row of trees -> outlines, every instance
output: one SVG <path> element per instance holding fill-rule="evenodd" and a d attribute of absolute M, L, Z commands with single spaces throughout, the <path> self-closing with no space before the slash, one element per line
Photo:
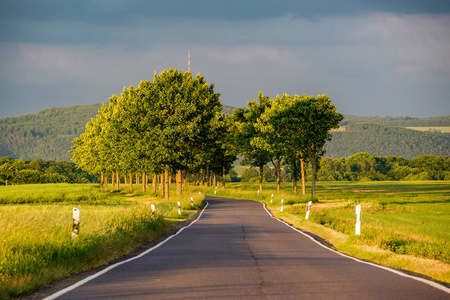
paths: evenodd
<path fill-rule="evenodd" d="M 422 155 L 410 160 L 404 159 L 403 157 L 393 156 L 382 157 L 369 155 L 368 153 L 362 152 L 353 155 L 347 158 L 339 158 L 333 159 L 325 157 L 320 159 L 319 168 L 316 176 L 318 181 L 383 181 L 390 180 L 394 181 L 401 180 L 411 181 L 416 180 L 450 180 L 450 157 L 438 156 Z M 241 176 L 242 182 L 257 182 L 259 179 L 259 174 L 256 169 L 250 168 L 243 171 Z M 264 169 L 263 179 L 268 182 L 272 182 L 276 181 L 276 170 L 267 166 Z M 283 166 L 281 173 L 281 180 L 284 182 L 292 182 L 292 173 L 289 166 Z M 310 167 L 306 169 L 306 180 L 312 180 L 312 169 Z"/>
<path fill-rule="evenodd" d="M 129 87 L 120 96 L 114 95 L 109 100 L 109 105 L 103 105 L 97 117 L 88 122 L 85 133 L 73 141 L 74 145 L 71 151 L 74 160 L 79 167 L 92 173 L 103 174 L 102 180 L 108 181 L 107 174 L 115 174 L 117 184 L 120 174 L 138 173 L 142 175 L 144 192 L 149 175 L 153 177 L 153 190 L 155 193 L 158 180 L 162 185 L 162 192 L 167 200 L 169 196 L 169 177 L 176 175 L 177 194 L 181 194 L 182 174 L 187 178 L 194 173 L 197 184 L 206 177 L 209 184 L 213 175 L 222 175 L 222 184 L 225 185 L 225 175 L 231 168 L 236 156 L 230 133 L 231 119 L 221 113 L 222 105 L 219 100 L 219 94 L 214 92 L 214 86 L 207 83 L 202 75 L 193 78 L 191 73 L 170 69 L 154 75 L 154 81 L 142 81 L 137 88 Z"/>
<path fill-rule="evenodd" d="M 120 174 L 142 173 L 144 191 L 149 173 L 153 175 L 153 189 L 156 193 L 156 184 L 160 174 L 164 174 L 159 182 L 164 183 L 163 192 L 168 190 L 169 176 L 176 175 L 177 193 L 181 194 L 182 173 L 188 179 L 190 174 L 200 174 L 207 179 L 208 185 L 212 175 L 222 175 L 222 184 L 225 185 L 225 177 L 239 153 L 243 155 L 243 163 L 260 168 L 260 190 L 262 190 L 262 178 L 264 166 L 271 161 L 277 170 L 278 189 L 280 189 L 281 165 L 286 164 L 290 166 L 295 181 L 302 179 L 302 190 L 305 195 L 305 165 L 311 164 L 313 175 L 312 196 L 315 192 L 315 177 L 318 159 L 324 154 L 324 143 L 331 138 L 330 129 L 337 128 L 343 116 L 337 112 L 327 95 L 312 96 L 284 95 L 272 99 L 259 93 L 258 100 L 250 101 L 247 109 L 237 109 L 230 117 L 220 113 L 222 107 L 219 96 L 200 74 L 194 79 L 190 72 L 181 72 L 171 69 L 155 75 L 153 81 L 142 81 L 137 88 L 129 87 L 119 96 L 114 95 L 109 100 L 109 105 L 103 105 L 98 116 L 90 121 L 86 127 L 86 132 L 74 140 L 73 159 L 83 169 L 93 173 L 108 174 L 113 174 L 118 184 Z M 194 181 L 199 182 L 196 175 Z M 168 191 L 164 196 L 168 199 Z"/>
<path fill-rule="evenodd" d="M 2 157 L 0 160 L 0 182 L 6 185 L 13 184 L 24 184 L 47 183 L 89 183 L 98 182 L 98 176 L 93 175 L 81 170 L 73 163 L 62 161 L 58 162 L 52 161 L 45 161 L 41 159 L 30 161 L 24 161 L 20 159 L 15 160 L 9 157 Z"/>
<path fill-rule="evenodd" d="M 312 196 L 315 196 L 315 182 L 318 160 L 324 153 L 325 142 L 331 140 L 330 130 L 338 128 L 343 117 L 332 103 L 327 95 L 320 95 L 316 98 L 312 96 L 302 95 L 296 95 L 292 96 L 285 94 L 272 99 L 259 92 L 258 101 L 249 101 L 247 109 L 236 109 L 233 114 L 235 142 L 240 152 L 244 157 L 242 163 L 259 168 L 259 189 L 262 190 L 263 175 L 266 164 L 271 162 L 275 168 L 277 175 L 277 190 L 280 190 L 281 174 L 281 165 L 289 165 L 294 183 L 294 192 L 297 192 L 297 181 L 302 179 L 302 192 L 305 196 L 305 166 L 310 164 L 312 169 Z"/>

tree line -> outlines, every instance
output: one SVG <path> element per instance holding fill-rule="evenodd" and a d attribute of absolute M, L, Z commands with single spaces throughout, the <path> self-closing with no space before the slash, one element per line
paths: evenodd
<path fill-rule="evenodd" d="M 319 168 L 317 172 L 317 181 L 403 181 L 426 180 L 450 180 L 450 157 L 438 156 L 422 155 L 410 160 L 408 160 L 400 156 L 372 156 L 365 152 L 361 152 L 346 158 L 337 158 L 333 159 L 326 157 L 320 158 Z M 257 182 L 259 179 L 259 175 L 256 169 L 248 168 L 243 171 L 241 177 L 234 180 L 240 179 L 244 182 Z M 267 165 L 264 169 L 263 180 L 267 182 L 276 182 L 276 169 Z M 281 172 L 281 178 L 282 182 L 292 182 L 292 172 L 289 166 L 283 166 Z M 312 171 L 310 166 L 306 171 L 306 181 L 312 181 Z"/>
<path fill-rule="evenodd" d="M 221 113 L 222 107 L 218 94 L 213 91 L 214 86 L 207 83 L 200 73 L 194 79 L 191 73 L 170 69 L 154 75 L 153 81 L 142 81 L 137 88 L 132 87 L 126 88 L 120 96 L 114 95 L 110 98 L 108 105 L 103 105 L 97 116 L 87 123 L 85 132 L 73 141 L 74 145 L 71 151 L 74 160 L 80 168 L 94 174 L 102 174 L 102 182 L 108 182 L 109 174 L 113 178 L 112 183 L 117 189 L 120 176 L 127 176 L 131 179 L 132 173 L 141 175 L 144 191 L 150 176 L 155 193 L 157 184 L 161 183 L 163 196 L 168 199 L 169 177 L 176 176 L 177 195 L 182 193 L 182 184 L 189 184 L 190 178 L 194 178 L 194 184 L 198 185 L 206 181 L 209 186 L 218 174 L 224 188 L 226 176 L 238 154 L 244 155 L 243 163 L 258 167 L 262 177 L 264 166 L 271 161 L 277 169 L 278 189 L 280 188 L 281 164 L 290 164 L 295 180 L 305 178 L 305 165 L 311 164 L 314 178 L 318 160 L 324 153 L 323 147 L 326 141 L 331 139 L 330 129 L 337 128 L 343 117 L 331 102 L 327 95 L 320 95 L 316 97 L 285 94 L 272 99 L 260 93 L 257 100 L 250 101 L 247 108 L 236 109 L 231 116 Z M 302 190 L 305 194 L 305 185 L 303 180 Z M 314 196 L 314 179 L 312 193 Z"/>
<path fill-rule="evenodd" d="M 132 174 L 139 174 L 144 192 L 150 177 L 153 184 L 153 192 L 156 193 L 157 183 L 161 184 L 161 191 L 165 198 L 169 199 L 169 183 L 171 177 L 176 177 L 176 194 L 182 194 L 182 184 L 189 184 L 192 174 L 194 178 L 194 184 L 202 184 L 205 180 L 209 186 L 218 176 L 225 186 L 225 177 L 236 158 L 229 129 L 231 125 L 230 118 L 221 112 L 222 108 L 219 98 L 219 94 L 214 92 L 214 85 L 208 83 L 200 73 L 195 79 L 191 73 L 170 69 L 154 75 L 153 82 L 149 80 L 142 81 L 137 88 L 131 87 L 125 88 L 120 96 L 114 95 L 109 99 L 109 105 L 103 104 L 97 116 L 87 123 L 85 132 L 73 141 L 74 145 L 71 151 L 74 160 L 80 168 L 94 174 L 100 174 L 106 186 L 110 174 L 113 186 L 118 187 L 121 176 L 127 176 L 131 185 Z"/>
<path fill-rule="evenodd" d="M 20 159 L 15 160 L 9 157 L 2 157 L 0 160 L 0 182 L 6 185 L 13 184 L 26 184 L 49 183 L 92 183 L 99 182 L 99 177 L 82 170 L 77 167 L 74 163 L 63 161 L 58 162 L 54 161 L 45 161 L 40 159 L 29 161 L 24 161 Z"/>

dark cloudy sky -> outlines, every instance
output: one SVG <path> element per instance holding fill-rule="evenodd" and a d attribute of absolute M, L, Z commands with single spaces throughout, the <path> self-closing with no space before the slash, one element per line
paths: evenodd
<path fill-rule="evenodd" d="M 187 52 L 191 50 L 191 70 L 194 74 L 202 73 L 221 95 L 223 104 L 243 107 L 261 91 L 272 98 L 281 93 L 311 95 L 328 94 L 340 112 L 346 114 L 392 116 L 407 115 L 417 117 L 450 115 L 450 1 L 436 0 L 380 0 L 376 1 L 348 0 L 278 0 L 274 1 L 256 0 L 122 1 L 110 0 L 0 0 L 0 118 L 35 112 L 48 108 L 106 102 L 112 94 L 119 94 L 125 86 L 137 86 L 141 80 L 152 79 L 154 73 L 171 68 L 187 70 Z"/>

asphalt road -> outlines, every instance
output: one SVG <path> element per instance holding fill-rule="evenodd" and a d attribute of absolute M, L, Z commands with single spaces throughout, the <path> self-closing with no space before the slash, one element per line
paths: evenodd
<path fill-rule="evenodd" d="M 260 202 L 207 197 L 209 204 L 200 219 L 167 242 L 139 258 L 120 265 L 61 295 L 58 299 L 216 299 L 240 298 L 245 299 L 416 299 L 450 299 L 449 289 L 436 287 L 377 267 L 362 263 L 329 250 L 270 216 Z"/>

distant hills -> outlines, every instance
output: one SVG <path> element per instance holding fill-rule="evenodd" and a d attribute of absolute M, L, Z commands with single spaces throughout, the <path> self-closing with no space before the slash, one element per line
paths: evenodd
<path fill-rule="evenodd" d="M 425 127 L 450 127 L 450 116 L 427 118 L 395 117 L 373 117 L 353 116 L 349 115 L 343 121 L 341 130 L 332 132 L 333 141 L 326 143 L 327 157 L 333 158 L 348 157 L 358 152 L 366 152 L 372 155 L 383 156 L 402 156 L 408 160 L 423 154 L 442 156 L 450 156 L 450 133 L 445 133 L 429 130 Z M 72 140 L 84 132 L 86 123 L 96 116 L 102 104 L 88 105 L 46 109 L 38 113 L 0 119 L 0 157 L 6 156 L 28 160 L 40 159 L 60 161 L 64 160 L 69 161 L 71 156 L 68 152 L 72 145 Z M 232 113 L 234 107 L 225 105 L 223 111 L 228 114 Z M 424 132 L 408 129 L 404 127 L 418 127 L 425 128 Z"/>

